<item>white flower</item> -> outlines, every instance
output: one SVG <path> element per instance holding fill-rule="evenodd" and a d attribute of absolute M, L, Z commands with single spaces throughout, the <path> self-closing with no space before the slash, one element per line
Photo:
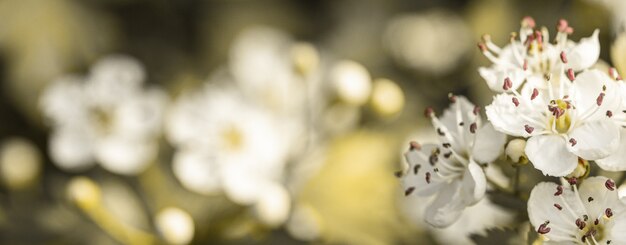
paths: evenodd
<path fill-rule="evenodd" d="M 484 171 L 480 164 L 486 164 L 496 159 L 502 151 L 506 139 L 505 135 L 498 132 L 489 124 L 481 125 L 478 109 L 463 97 L 450 96 L 453 103 L 450 108 L 445 111 L 440 121 L 431 110 L 427 110 L 427 116 L 430 116 L 439 136 L 440 144 L 427 144 L 422 146 L 414 142 L 410 144 L 410 149 L 405 155 L 408 166 L 402 175 L 402 182 L 404 186 L 406 195 L 427 196 L 436 196 L 433 202 L 428 205 L 424 215 L 426 222 L 436 227 L 447 227 L 456 221 L 467 206 L 472 206 L 482 199 L 486 190 L 486 180 Z"/>
<path fill-rule="evenodd" d="M 167 124 L 167 137 L 177 148 L 174 158 L 173 169 L 175 175 L 186 188 L 199 193 L 210 195 L 223 191 L 232 200 L 243 205 L 258 204 L 260 218 L 268 218 L 267 222 L 273 225 L 285 220 L 284 210 L 275 210 L 289 207 L 289 200 L 287 192 L 281 192 L 281 183 L 284 167 L 288 159 L 291 147 L 289 130 L 282 126 L 281 122 L 265 111 L 248 101 L 236 90 L 231 87 L 208 86 L 197 94 L 183 95 L 173 106 Z"/>
<path fill-rule="evenodd" d="M 539 30 L 535 30 L 535 21 L 529 17 L 525 17 L 522 21 L 522 26 L 519 33 L 519 40 L 513 35 L 510 44 L 501 48 L 492 43 L 489 36 L 484 36 L 484 42 L 479 44 L 482 53 L 492 62 L 492 66 L 479 68 L 479 73 L 486 81 L 490 89 L 497 92 L 502 92 L 510 89 L 517 90 L 524 82 L 536 84 L 543 84 L 544 76 L 562 76 L 566 72 L 576 72 L 591 67 L 598 60 L 600 49 L 598 37 L 599 30 L 595 30 L 593 34 L 589 37 L 581 39 L 579 43 L 568 40 L 568 36 L 573 30 L 564 19 L 559 20 L 557 27 L 556 44 L 552 44 L 549 39 L 549 33 L 545 27 Z M 506 78 L 510 80 L 509 88 L 502 86 Z"/>
<path fill-rule="evenodd" d="M 626 244 L 626 205 L 619 200 L 617 189 L 613 181 L 604 177 L 593 177 L 583 180 L 579 190 L 576 185 L 568 187 L 546 182 L 540 183 L 532 189 L 528 203 L 528 213 L 530 221 L 542 238 L 550 244 Z"/>
<path fill-rule="evenodd" d="M 88 77 L 69 76 L 56 80 L 41 96 L 41 107 L 45 116 L 49 119 L 53 130 L 50 142 L 51 158 L 63 170 L 74 171 L 85 169 L 98 162 L 106 169 L 117 174 L 136 174 L 144 170 L 155 156 L 158 149 L 157 137 L 159 136 L 162 116 L 162 110 L 168 98 L 158 89 L 142 89 L 145 74 L 143 68 L 136 60 L 126 56 L 114 55 L 102 59 L 93 66 Z"/>
<path fill-rule="evenodd" d="M 553 86 L 549 85 L 547 91 L 540 92 L 536 89 L 526 89 L 520 94 L 513 90 L 513 94 L 502 93 L 496 96 L 491 105 L 487 106 L 486 110 L 488 118 L 496 129 L 507 134 L 519 137 L 529 137 L 525 149 L 526 154 L 535 167 L 547 175 L 558 176 L 564 176 L 570 173 L 576 168 L 579 157 L 586 160 L 596 160 L 604 158 L 615 152 L 620 142 L 620 130 L 618 121 L 614 119 L 614 115 L 621 114 L 622 102 L 620 89 L 618 84 L 606 74 L 597 70 L 587 70 L 574 77 L 574 82 L 560 81 L 558 90 L 554 91 Z M 599 166 L 608 169 L 616 168 L 608 161 L 598 161 Z"/>

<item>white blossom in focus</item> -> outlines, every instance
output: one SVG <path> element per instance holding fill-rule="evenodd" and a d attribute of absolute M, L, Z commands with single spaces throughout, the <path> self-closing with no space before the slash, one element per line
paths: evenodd
<path fill-rule="evenodd" d="M 517 36 L 512 36 L 509 44 L 501 48 L 492 43 L 488 35 L 483 36 L 484 42 L 479 44 L 481 51 L 493 64 L 489 67 L 479 67 L 479 73 L 485 80 L 490 89 L 496 92 L 503 92 L 509 90 L 517 90 L 525 82 L 540 90 L 547 89 L 546 77 L 551 77 L 554 85 L 558 86 L 558 81 L 565 80 L 560 78 L 588 68 L 595 64 L 599 57 L 600 47 L 598 38 L 599 30 L 595 30 L 590 37 L 583 38 L 577 43 L 568 39 L 568 35 L 572 33 L 573 29 L 569 27 L 567 21 L 560 19 L 557 25 L 557 33 L 554 45 L 549 39 L 549 34 L 546 28 L 535 29 L 535 21 L 529 17 L 525 17 L 521 23 L 521 28 Z"/>
<path fill-rule="evenodd" d="M 626 205 L 619 200 L 617 188 L 613 180 L 603 177 L 591 177 L 583 181 L 578 189 L 577 185 L 565 186 L 547 182 L 540 183 L 533 188 L 528 201 L 528 214 L 531 223 L 544 241 L 544 244 L 626 244 Z"/>
<path fill-rule="evenodd" d="M 432 144 L 420 145 L 414 141 L 410 145 L 410 149 L 405 155 L 408 165 L 404 171 L 400 173 L 406 196 L 413 198 L 429 196 L 436 196 L 426 209 L 424 216 L 425 221 L 435 227 L 447 227 L 454 223 L 468 206 L 472 206 L 478 202 L 484 197 L 487 187 L 487 183 L 483 166 L 493 161 L 502 153 L 506 138 L 504 134 L 496 131 L 490 123 L 482 124 L 477 108 L 463 97 L 451 96 L 450 98 L 453 103 L 444 113 L 441 119 L 437 118 L 431 110 L 426 111 L 427 116 L 431 117 L 433 125 L 436 129 L 439 136 L 439 144 Z"/>
<path fill-rule="evenodd" d="M 57 166 L 68 171 L 77 171 L 86 169 L 98 163 L 104 168 L 114 173 L 130 175 L 140 173 L 151 163 L 157 152 L 163 111 L 167 98 L 163 92 L 154 88 L 144 88 L 145 73 L 141 64 L 133 58 L 120 55 L 112 55 L 99 60 L 91 69 L 87 77 L 68 76 L 58 79 L 44 91 L 40 100 L 40 105 L 44 114 L 49 121 L 52 131 L 49 146 L 52 159 Z"/>
<path fill-rule="evenodd" d="M 551 84 L 546 92 L 535 89 L 522 90 L 522 95 L 513 90 L 513 94 L 503 93 L 495 96 L 491 105 L 487 106 L 486 110 L 488 118 L 497 130 L 513 136 L 528 138 L 525 148 L 525 153 L 534 166 L 545 174 L 553 176 L 564 176 L 569 174 L 576 168 L 579 158 L 586 160 L 596 160 L 608 157 L 616 151 L 620 143 L 620 123 L 618 119 L 623 111 L 620 85 L 605 73 L 598 70 L 593 69 L 584 71 L 573 78 L 573 82 L 561 81 L 559 88 L 555 90 Z M 596 161 L 600 167 L 608 170 L 625 168 L 623 161 Z"/>

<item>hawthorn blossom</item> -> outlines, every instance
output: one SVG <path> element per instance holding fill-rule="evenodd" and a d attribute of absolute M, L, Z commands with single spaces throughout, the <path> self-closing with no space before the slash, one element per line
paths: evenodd
<path fill-rule="evenodd" d="M 613 180 L 601 176 L 584 179 L 579 188 L 574 184 L 570 186 L 558 185 L 554 183 L 546 182 L 540 183 L 532 189 L 528 202 L 528 213 L 530 221 L 546 244 L 626 244 L 626 205 L 619 200 L 617 188 Z"/>
<path fill-rule="evenodd" d="M 141 64 L 133 58 L 120 55 L 112 55 L 99 60 L 91 69 L 88 76 L 65 76 L 54 81 L 43 93 L 40 101 L 43 114 L 49 121 L 52 131 L 49 147 L 53 162 L 59 167 L 68 171 L 78 171 L 86 169 L 98 163 L 104 168 L 114 173 L 132 175 L 143 171 L 152 161 L 158 150 L 162 112 L 168 97 L 161 91 L 154 88 L 143 88 L 145 73 Z"/>
<path fill-rule="evenodd" d="M 558 91 L 554 91 L 553 86 L 549 85 L 548 90 L 541 92 L 537 89 L 525 90 L 520 94 L 513 90 L 511 94 L 507 93 L 496 95 L 491 105 L 487 106 L 486 111 L 489 120 L 497 130 L 513 136 L 529 138 L 525 147 L 526 154 L 535 167 L 547 175 L 556 176 L 564 176 L 569 174 L 576 168 L 578 160 L 596 160 L 608 157 L 617 150 L 620 142 L 620 124 L 616 119 L 618 114 L 622 114 L 622 100 L 619 84 L 603 72 L 594 69 L 585 71 L 572 78 L 572 83 L 561 81 Z M 596 161 L 600 167 L 606 169 L 615 169 L 624 164 L 622 162 L 608 161 Z"/>
<path fill-rule="evenodd" d="M 173 162 L 173 173 L 185 188 L 201 194 L 211 195 L 223 192 L 233 201 L 242 205 L 258 205 L 261 217 L 271 224 L 282 223 L 287 217 L 290 203 L 288 192 L 282 184 L 283 173 L 290 154 L 291 130 L 266 111 L 246 99 L 239 91 L 232 87 L 213 85 L 208 85 L 203 90 L 181 96 L 171 109 L 166 126 L 168 140 L 177 148 Z M 288 207 L 278 210 L 267 210 L 275 207 Z"/>
<path fill-rule="evenodd" d="M 472 104 L 464 97 L 451 96 L 450 99 L 453 104 L 445 111 L 441 119 L 437 118 L 431 109 L 427 109 L 426 114 L 430 118 L 439 136 L 439 144 L 431 144 L 421 145 L 416 142 L 411 142 L 409 151 L 404 154 L 408 165 L 403 172 L 397 174 L 401 176 L 406 196 L 435 196 L 434 200 L 427 206 L 424 217 L 426 222 L 436 227 L 447 227 L 456 221 L 467 206 L 472 206 L 482 199 L 485 194 L 487 186 L 485 174 L 483 167 L 497 158 L 502 151 L 506 139 L 505 135 L 496 131 L 490 123 L 482 125 L 481 119 L 478 113 L 480 109 Z"/>
<path fill-rule="evenodd" d="M 561 19 L 557 24 L 556 44 L 550 42 L 547 28 L 535 29 L 535 22 L 531 17 L 526 17 L 522 20 L 519 34 L 512 34 L 509 44 L 501 48 L 493 43 L 488 35 L 483 36 L 483 42 L 478 44 L 481 51 L 493 64 L 489 67 L 479 67 L 479 73 L 486 81 L 490 89 L 496 92 L 503 92 L 509 90 L 517 90 L 524 82 L 532 84 L 538 89 L 544 89 L 548 85 L 544 82 L 546 76 L 553 76 L 560 77 L 570 73 L 578 72 L 588 68 L 595 64 L 599 57 L 600 47 L 598 38 L 599 30 L 595 30 L 591 36 L 581 39 L 577 44 L 567 38 L 574 31 L 565 20 Z M 509 87 L 503 86 L 503 82 L 506 78 L 509 82 Z"/>

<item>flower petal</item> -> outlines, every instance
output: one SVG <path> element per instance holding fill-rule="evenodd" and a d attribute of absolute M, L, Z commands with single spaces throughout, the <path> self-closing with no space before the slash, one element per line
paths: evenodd
<path fill-rule="evenodd" d="M 455 102 L 450 104 L 450 105 L 444 112 L 440 119 L 440 121 L 447 130 L 441 129 L 445 134 L 449 134 L 451 135 L 440 136 L 441 142 L 451 143 L 452 147 L 455 151 L 464 153 L 468 151 L 467 147 L 471 144 L 471 139 L 473 139 L 473 134 L 470 130 L 470 125 L 475 122 L 480 126 L 480 118 L 473 113 L 475 106 L 468 99 L 463 96 L 456 96 Z M 448 140 L 448 136 L 453 136 L 453 143 Z M 440 126 L 433 125 L 438 128 Z"/>
<path fill-rule="evenodd" d="M 564 187 L 563 192 L 560 196 L 553 195 L 557 190 L 557 184 L 549 182 L 543 182 L 536 185 L 531 192 L 528 202 L 528 214 L 530 222 L 534 227 L 536 231 L 540 225 L 544 224 L 544 222 L 549 221 L 548 228 L 551 228 L 550 232 L 544 235 L 549 239 L 556 242 L 562 241 L 561 238 L 568 237 L 575 237 L 578 233 L 578 228 L 574 225 L 576 219 L 570 213 L 569 207 L 576 216 L 581 217 L 585 213 L 585 209 L 579 204 L 581 203 L 577 195 L 571 189 Z M 560 205 L 563 209 L 561 210 L 557 209 L 554 204 Z"/>
<path fill-rule="evenodd" d="M 478 162 L 482 163 L 486 163 L 494 161 L 503 151 L 503 147 L 506 141 L 506 135 L 496 131 L 491 123 L 487 123 L 476 132 L 476 134 L 472 151 L 472 158 Z"/>
<path fill-rule="evenodd" d="M 403 187 L 407 190 L 410 188 L 414 188 L 413 194 L 420 196 L 428 196 L 432 195 L 440 189 L 444 181 L 435 173 L 433 165 L 430 164 L 429 159 L 430 154 L 438 147 L 432 144 L 427 145 L 423 145 L 420 150 L 410 150 L 404 154 L 408 167 L 407 171 L 402 180 Z M 430 176 L 428 182 L 426 175 L 428 172 Z"/>
<path fill-rule="evenodd" d="M 51 157 L 54 163 L 63 170 L 70 171 L 81 171 L 89 168 L 95 165 L 93 150 L 92 139 L 90 138 L 88 133 L 83 132 L 72 129 L 60 128 L 52 134 L 49 145 Z"/>
<path fill-rule="evenodd" d="M 559 176 L 564 176 L 572 172 L 576 168 L 578 159 L 577 156 L 570 152 L 567 147 L 565 141 L 561 136 L 555 135 L 537 135 L 528 139 L 526 146 L 525 151 L 529 159 L 533 164 L 535 168 L 539 169 L 544 175 Z"/>
<path fill-rule="evenodd" d="M 598 37 L 599 33 L 599 29 L 596 29 L 591 36 L 581 39 L 579 43 L 566 52 L 567 57 L 568 61 L 567 65 L 576 71 L 582 70 L 590 67 L 595 64 L 599 57 L 600 51 L 600 45 Z"/>
<path fill-rule="evenodd" d="M 602 159 L 595 160 L 596 164 L 605 170 L 612 171 L 626 171 L 626 151 L 620 149 L 626 149 L 626 129 L 622 128 L 620 131 L 620 142 L 617 150 L 615 151 L 607 157 Z"/>
<path fill-rule="evenodd" d="M 219 173 L 218 167 L 213 158 L 201 150 L 183 149 L 175 153 L 173 161 L 173 173 L 185 188 L 195 192 L 207 195 L 214 194 L 221 189 L 221 179 Z"/>
<path fill-rule="evenodd" d="M 525 78 L 524 72 L 522 69 L 515 67 L 507 68 L 502 66 L 494 65 L 490 67 L 481 67 L 478 69 L 479 73 L 485 80 L 488 86 L 492 91 L 500 93 L 505 91 L 503 88 L 504 79 L 508 78 L 512 81 L 512 85 L 511 89 L 517 89 L 523 82 Z"/>
<path fill-rule="evenodd" d="M 474 162 L 470 162 L 466 171 L 463 177 L 463 182 L 461 195 L 464 199 L 465 205 L 470 206 L 475 204 L 483 198 L 485 194 L 486 190 L 486 179 L 484 171 L 479 165 Z"/>
<path fill-rule="evenodd" d="M 587 214 L 592 217 L 598 217 L 602 216 L 607 208 L 611 208 L 615 212 L 621 210 L 624 205 L 620 201 L 618 195 L 618 191 L 616 190 L 611 191 L 604 186 L 608 178 L 601 176 L 596 176 L 584 180 L 580 186 L 579 191 L 580 198 L 583 199 L 586 207 Z M 590 203 L 587 199 L 590 197 L 594 199 Z"/>
<path fill-rule="evenodd" d="M 618 84 L 611 79 L 606 73 L 596 69 L 591 69 L 578 74 L 575 81 L 570 88 L 569 94 L 572 99 L 572 103 L 575 107 L 573 116 L 573 120 L 592 120 L 607 119 L 606 112 L 611 110 L 613 113 L 621 111 L 620 108 L 622 103 L 621 90 Z M 603 94 L 602 103 L 598 107 L 598 98 L 602 92 Z"/>
<path fill-rule="evenodd" d="M 528 107 L 525 103 L 521 103 L 517 106 L 512 103 L 513 95 L 503 93 L 495 96 L 493 101 L 490 105 L 486 107 L 486 113 L 489 120 L 493 125 L 494 128 L 499 131 L 513 136 L 526 137 L 537 133 L 545 129 L 546 124 L 540 124 L 537 122 L 546 121 L 545 116 L 541 115 L 542 110 L 537 110 L 537 107 L 533 106 Z M 533 127 L 534 131 L 528 133 L 525 129 L 525 125 Z"/>
<path fill-rule="evenodd" d="M 614 122 L 607 120 L 598 121 L 588 122 L 572 130 L 569 134 L 570 139 L 574 138 L 577 144 L 567 144 L 570 151 L 580 157 L 587 160 L 595 160 L 604 158 L 616 151 L 620 143 L 620 129 Z"/>
<path fill-rule="evenodd" d="M 145 170 L 156 156 L 157 152 L 157 147 L 156 142 L 152 141 L 137 140 L 126 136 L 109 136 L 99 142 L 96 151 L 96 156 L 103 168 L 114 173 L 126 175 L 135 175 Z"/>
<path fill-rule="evenodd" d="M 459 218 L 466 206 L 463 202 L 463 199 L 458 196 L 460 189 L 458 180 L 450 183 L 443 185 L 438 195 L 432 203 L 426 208 L 424 217 L 426 222 L 431 225 L 438 228 L 446 227 L 454 223 Z"/>

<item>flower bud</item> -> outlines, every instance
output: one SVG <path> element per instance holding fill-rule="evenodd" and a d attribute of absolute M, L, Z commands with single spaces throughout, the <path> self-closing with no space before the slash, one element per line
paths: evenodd
<path fill-rule="evenodd" d="M 67 188 L 67 193 L 70 200 L 76 203 L 80 207 L 84 209 L 92 209 L 99 205 L 101 201 L 101 191 L 99 186 L 92 180 L 86 177 L 76 177 L 69 181 Z"/>
<path fill-rule="evenodd" d="M 178 208 L 172 207 L 168 207 L 158 212 L 155 219 L 156 226 L 163 237 L 169 244 L 186 244 L 190 243 L 194 235 L 194 223 L 192 218 L 189 214 L 182 210 Z"/>
<path fill-rule="evenodd" d="M 589 174 L 590 170 L 590 166 L 587 160 L 581 159 L 583 158 L 578 158 L 578 163 L 576 168 L 570 174 L 565 177 L 570 178 L 574 178 L 581 179 L 586 178 Z"/>
<path fill-rule="evenodd" d="M 391 117 L 398 114 L 403 109 L 405 101 L 404 95 L 402 90 L 397 84 L 390 80 L 386 79 L 376 79 L 374 82 L 372 94 L 371 99 L 371 105 L 375 112 L 382 117 Z"/>
<path fill-rule="evenodd" d="M 511 159 L 514 163 L 520 164 L 524 164 L 528 163 L 528 159 L 525 153 L 526 141 L 523 139 L 514 139 L 510 141 L 509 142 L 505 149 L 505 153 L 507 157 Z"/>

